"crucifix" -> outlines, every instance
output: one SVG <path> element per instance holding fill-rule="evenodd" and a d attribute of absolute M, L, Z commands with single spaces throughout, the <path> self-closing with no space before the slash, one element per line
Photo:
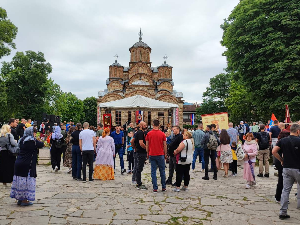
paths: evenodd
<path fill-rule="evenodd" d="M 119 56 L 117 54 L 114 56 L 117 60 Z"/>
<path fill-rule="evenodd" d="M 168 56 L 166 55 L 163 57 L 165 61 L 163 62 L 166 63 L 166 61 L 168 58 Z"/>
<path fill-rule="evenodd" d="M 140 27 L 140 31 L 138 35 L 139 35 L 139 41 L 142 41 L 143 32 L 142 34 L 141 29 Z"/>

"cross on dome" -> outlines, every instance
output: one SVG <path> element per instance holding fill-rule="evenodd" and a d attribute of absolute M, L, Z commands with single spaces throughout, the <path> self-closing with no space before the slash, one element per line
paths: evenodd
<path fill-rule="evenodd" d="M 139 41 L 142 41 L 143 32 L 142 34 L 141 29 L 140 27 L 140 32 L 138 33 L 139 37 Z"/>

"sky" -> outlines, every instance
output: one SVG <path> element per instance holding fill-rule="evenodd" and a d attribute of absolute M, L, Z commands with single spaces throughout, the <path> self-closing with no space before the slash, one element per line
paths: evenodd
<path fill-rule="evenodd" d="M 65 92 L 71 92 L 75 94 L 81 99 L 92 96 L 97 97 L 99 91 L 106 89 L 106 80 L 109 74 L 109 67 L 115 60 L 114 55 L 119 54 L 118 62 L 125 67 L 129 65 L 130 55 L 129 48 L 138 41 L 138 32 L 141 27 L 144 40 L 152 49 L 150 59 L 154 67 L 161 65 L 164 61 L 163 56 L 168 55 L 167 63 L 173 67 L 174 90 L 183 92 L 185 102 L 201 102 L 203 93 L 209 84 L 209 79 L 222 72 L 226 66 L 226 59 L 222 54 L 226 49 L 220 45 L 223 32 L 220 26 L 239 2 L 239 0 L 191 0 L 187 1 L 171 0 L 153 0 L 149 1 L 135 0 L 117 0 L 113 1 L 91 0 L 55 0 L 51 1 L 31 0 L 1 0 L 1 7 L 7 11 L 8 17 L 18 28 L 18 33 L 15 41 L 17 48 L 10 56 L 4 57 L 0 61 L 10 61 L 16 52 L 29 50 L 43 52 L 47 61 L 52 65 L 53 70 L 50 76 L 61 88 Z"/>

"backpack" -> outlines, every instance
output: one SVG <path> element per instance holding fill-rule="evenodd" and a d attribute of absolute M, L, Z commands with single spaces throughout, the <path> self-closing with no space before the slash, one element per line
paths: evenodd
<path fill-rule="evenodd" d="M 259 149 L 262 150 L 268 149 L 269 145 L 269 138 L 267 133 L 265 132 L 260 132 L 260 138 L 259 145 Z"/>
<path fill-rule="evenodd" d="M 209 135 L 209 140 L 207 144 L 207 148 L 210 150 L 216 150 L 218 146 L 218 142 L 217 139 L 214 134 L 209 134 L 210 136 Z"/>
<path fill-rule="evenodd" d="M 58 148 L 62 148 L 63 147 L 64 141 L 61 139 L 57 140 L 55 140 L 55 147 Z"/>

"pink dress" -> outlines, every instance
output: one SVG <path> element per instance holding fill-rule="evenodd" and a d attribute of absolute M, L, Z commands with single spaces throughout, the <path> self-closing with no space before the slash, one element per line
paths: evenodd
<path fill-rule="evenodd" d="M 244 152 L 248 154 L 250 159 L 253 163 L 252 164 L 253 168 L 255 167 L 256 157 L 256 156 L 258 153 L 258 146 L 256 141 L 254 140 L 250 142 L 245 141 L 245 143 L 243 146 Z M 254 180 L 249 163 L 249 159 L 245 159 L 244 163 L 243 178 L 248 181 L 254 181 Z"/>
<path fill-rule="evenodd" d="M 100 137 L 97 144 L 97 148 L 96 151 L 97 155 L 95 163 L 97 165 L 105 165 L 109 166 L 114 167 L 114 163 L 113 156 L 115 153 L 115 147 L 114 140 L 112 137 L 108 136 L 104 137 Z"/>

